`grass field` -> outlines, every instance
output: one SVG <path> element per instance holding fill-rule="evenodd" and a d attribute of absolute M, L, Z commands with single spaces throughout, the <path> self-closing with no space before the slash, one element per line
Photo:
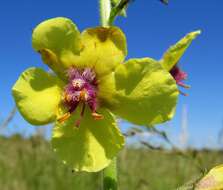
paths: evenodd
<path fill-rule="evenodd" d="M 0 137 L 0 190 L 100 190 L 100 182 L 101 178 L 100 174 L 95 173 L 91 174 L 85 173 L 72 173 L 72 170 L 60 163 L 52 152 L 49 143 L 39 137 L 34 137 L 25 140 L 18 136 L 15 136 L 10 138 Z M 175 189 L 179 186 L 197 176 L 201 173 L 196 166 L 197 160 L 203 168 L 209 168 L 223 162 L 223 153 L 218 151 L 200 151 L 195 154 L 193 150 L 191 153 L 197 157 L 193 160 L 185 158 L 173 152 L 165 152 L 153 151 L 145 149 L 137 149 L 129 148 L 123 150 L 119 156 L 119 180 L 120 190 L 168 190 Z"/>

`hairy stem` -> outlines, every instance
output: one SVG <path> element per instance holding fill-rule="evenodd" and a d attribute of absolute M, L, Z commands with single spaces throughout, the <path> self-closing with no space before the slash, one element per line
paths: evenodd
<path fill-rule="evenodd" d="M 103 186 L 102 189 L 105 190 L 118 190 L 117 179 L 117 173 L 116 158 L 114 158 L 114 159 L 109 166 L 102 171 L 103 179 L 103 183 L 102 181 Z M 109 21 L 111 10 L 111 1 L 109 0 L 99 0 L 100 6 L 100 18 L 101 26 L 105 27 L 109 26 Z"/>
<path fill-rule="evenodd" d="M 108 26 L 109 26 L 109 20 L 111 9 L 111 4 L 110 0 L 99 0 L 100 8 L 100 18 L 101 26 L 105 27 Z"/>

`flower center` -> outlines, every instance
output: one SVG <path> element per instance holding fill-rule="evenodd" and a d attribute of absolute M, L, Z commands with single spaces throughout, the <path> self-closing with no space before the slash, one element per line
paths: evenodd
<path fill-rule="evenodd" d="M 73 68 L 70 68 L 67 73 L 68 77 L 68 83 L 65 87 L 63 97 L 63 101 L 68 110 L 68 112 L 60 118 L 58 120 L 59 122 L 63 122 L 68 119 L 71 115 L 71 113 L 75 111 L 78 105 L 82 105 L 82 111 L 81 109 L 80 117 L 76 122 L 76 123 L 77 128 L 80 124 L 82 118 L 83 118 L 86 105 L 89 106 L 90 109 L 92 113 L 92 117 L 96 120 L 101 119 L 104 117 L 96 112 L 98 104 L 97 99 L 97 95 L 98 85 L 95 72 L 92 69 L 88 68 L 81 70 Z"/>

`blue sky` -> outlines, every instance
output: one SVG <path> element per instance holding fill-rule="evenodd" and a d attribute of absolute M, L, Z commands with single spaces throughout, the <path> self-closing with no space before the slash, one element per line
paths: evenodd
<path fill-rule="evenodd" d="M 197 38 L 185 54 L 181 61 L 181 66 L 189 75 L 189 80 L 186 82 L 193 87 L 188 91 L 189 97 L 180 97 L 176 115 L 173 120 L 168 126 L 164 126 L 176 143 L 180 129 L 182 109 L 183 105 L 187 105 L 188 111 L 188 123 L 190 135 L 190 143 L 194 145 L 199 146 L 215 143 L 218 133 L 222 126 L 223 116 L 223 103 L 222 99 L 223 95 L 223 77 L 222 73 L 223 69 L 223 64 L 221 63 L 223 59 L 223 27 L 222 23 L 223 13 L 223 1 L 219 0 L 203 1 L 205 0 L 170 0 L 170 6 L 163 6 L 158 0 L 136 0 L 128 9 L 128 19 L 121 18 L 117 20 L 116 25 L 120 27 L 126 34 L 128 42 L 129 57 L 142 57 L 149 56 L 157 59 L 161 58 L 164 51 L 187 33 L 194 30 L 201 29 L 203 34 Z M 49 0 L 45 1 L 41 0 L 36 1 L 24 0 L 16 1 L 10 0 L 0 2 L 0 35 L 0 40 L 1 44 L 0 49 L 1 66 L 0 85 L 0 118 L 4 118 L 12 108 L 14 104 L 11 94 L 11 88 L 14 83 L 22 71 L 29 67 L 36 66 L 45 68 L 38 54 L 33 51 L 31 45 L 31 37 L 32 29 L 39 23 L 45 19 L 60 16 L 69 17 L 76 23 L 80 30 L 90 27 L 97 26 L 99 23 L 98 7 L 97 0 L 88 0 L 82 1 L 72 0 Z M 33 131 L 33 127 L 26 123 L 18 113 L 9 127 L 9 133 L 19 131 L 27 134 Z"/>

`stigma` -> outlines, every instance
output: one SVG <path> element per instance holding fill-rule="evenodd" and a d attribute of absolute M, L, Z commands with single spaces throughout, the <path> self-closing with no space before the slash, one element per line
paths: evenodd
<path fill-rule="evenodd" d="M 172 75 L 176 82 L 178 86 L 180 86 L 184 88 L 189 89 L 190 87 L 190 86 L 185 84 L 185 83 L 182 82 L 187 79 L 187 73 L 181 70 L 178 65 L 176 65 L 170 70 L 170 74 Z M 179 90 L 180 94 L 185 95 L 183 96 L 187 96 L 189 95 Z"/>
<path fill-rule="evenodd" d="M 92 117 L 96 120 L 104 119 L 103 118 L 103 116 L 96 111 L 98 106 L 97 95 L 98 85 L 98 81 L 97 81 L 95 72 L 91 69 L 90 68 L 86 68 L 81 70 L 75 68 L 71 68 L 67 71 L 68 83 L 64 88 L 63 97 L 63 102 L 68 111 L 68 112 L 64 114 L 61 118 L 58 119 L 58 122 L 63 122 L 67 120 L 76 109 L 79 106 L 81 106 L 81 109 L 80 118 L 76 121 L 76 125 L 78 128 L 84 115 L 86 105 L 90 108 Z"/>

